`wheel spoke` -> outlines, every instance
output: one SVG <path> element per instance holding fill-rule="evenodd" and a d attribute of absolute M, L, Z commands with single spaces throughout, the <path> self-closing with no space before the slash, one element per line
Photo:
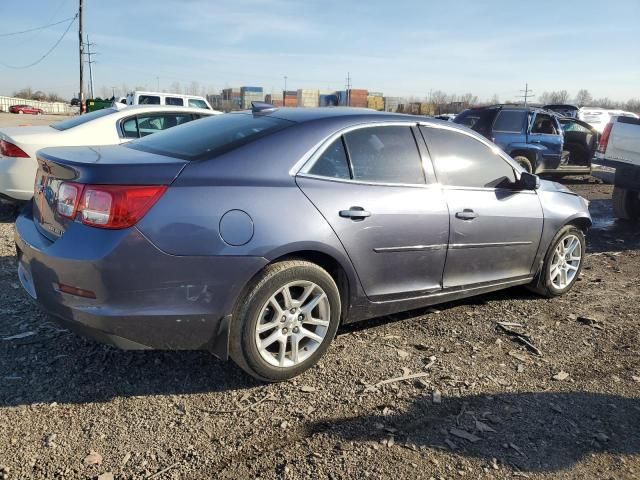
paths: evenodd
<path fill-rule="evenodd" d="M 297 363 L 299 360 L 299 337 L 295 336 L 289 338 L 291 338 L 291 358 L 294 363 Z"/>
<path fill-rule="evenodd" d="M 316 286 L 312 284 L 305 287 L 304 286 L 304 290 L 300 296 L 297 301 L 298 302 L 298 306 L 302 307 L 309 297 L 316 287 Z"/>
<path fill-rule="evenodd" d="M 278 358 L 278 363 L 280 367 L 283 367 L 285 362 L 286 356 L 287 337 L 285 337 L 279 341 L 280 345 L 279 347 Z"/>
<path fill-rule="evenodd" d="M 285 309 L 289 309 L 293 307 L 293 301 L 292 299 L 289 285 L 286 285 L 288 286 L 283 287 L 281 291 L 284 299 L 285 305 Z"/>
<path fill-rule="evenodd" d="M 576 266 L 569 264 L 567 264 L 567 268 L 572 271 L 576 271 L 578 270 L 578 266 L 576 264 Z"/>
<path fill-rule="evenodd" d="M 327 320 L 319 319 L 311 317 L 307 317 L 301 322 L 304 324 L 314 325 L 319 326 L 328 326 L 330 322 Z"/>
<path fill-rule="evenodd" d="M 280 324 L 276 316 L 276 320 L 267 323 L 261 324 L 258 325 L 257 329 L 257 333 L 263 333 L 276 327 Z"/>
<path fill-rule="evenodd" d="M 556 264 L 554 267 L 553 265 L 550 271 L 550 278 L 553 282 L 554 281 L 560 272 L 560 270 Z"/>
<path fill-rule="evenodd" d="M 319 343 L 321 343 L 323 339 L 321 336 L 302 327 L 301 326 L 300 331 L 301 336 L 309 338 Z"/>
<path fill-rule="evenodd" d="M 560 274 L 561 278 L 560 282 L 562 287 L 566 286 L 568 282 L 567 277 L 567 272 L 565 269 L 561 269 L 561 273 Z"/>
<path fill-rule="evenodd" d="M 275 342 L 279 340 L 281 336 L 280 330 L 276 330 L 271 334 L 260 342 L 260 345 L 261 349 L 265 350 L 271 345 Z"/>
<path fill-rule="evenodd" d="M 323 293 L 315 297 L 306 305 L 301 308 L 303 312 L 307 313 L 309 316 L 313 310 L 319 303 L 322 299 L 326 297 L 326 296 L 323 291 Z"/>

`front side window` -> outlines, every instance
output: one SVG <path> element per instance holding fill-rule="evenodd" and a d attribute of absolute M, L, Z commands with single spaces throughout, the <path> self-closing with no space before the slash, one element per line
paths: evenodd
<path fill-rule="evenodd" d="M 209 108 L 205 101 L 204 101 L 200 99 L 189 99 L 188 101 L 188 105 L 189 107 L 200 108 L 209 109 Z"/>
<path fill-rule="evenodd" d="M 501 188 L 515 182 L 515 173 L 511 165 L 486 145 L 473 137 L 459 132 L 443 129 L 420 127 L 429 142 L 431 155 L 439 182 L 445 185 L 476 188 Z"/>
<path fill-rule="evenodd" d="M 536 115 L 531 128 L 531 133 L 544 134 L 557 134 L 557 133 L 553 119 L 550 115 L 540 113 L 536 114 Z"/>
<path fill-rule="evenodd" d="M 350 179 L 350 174 L 348 160 L 341 136 L 333 142 L 323 153 L 318 159 L 309 171 L 310 174 L 331 178 Z"/>
<path fill-rule="evenodd" d="M 165 103 L 166 105 L 177 106 L 184 106 L 184 102 L 182 98 L 172 97 L 166 97 L 165 99 Z"/>
<path fill-rule="evenodd" d="M 526 112 L 514 110 L 501 110 L 497 116 L 492 129 L 496 132 L 521 133 L 523 129 L 526 116 Z"/>
<path fill-rule="evenodd" d="M 387 126 L 364 128 L 345 133 L 344 137 L 352 167 L 354 180 L 384 183 L 425 184 L 425 179 L 420 154 L 413 134 L 409 126 Z"/>
<path fill-rule="evenodd" d="M 160 96 L 140 95 L 138 98 L 138 103 L 141 105 L 160 105 Z"/>

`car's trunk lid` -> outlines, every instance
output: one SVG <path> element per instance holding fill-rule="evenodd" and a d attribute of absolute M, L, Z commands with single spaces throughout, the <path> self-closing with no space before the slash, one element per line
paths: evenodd
<path fill-rule="evenodd" d="M 88 185 L 168 185 L 175 179 L 187 162 L 182 160 L 135 150 L 119 146 L 108 147 L 71 147 L 43 149 L 37 153 L 38 169 L 35 181 L 33 204 L 34 220 L 42 234 L 53 241 L 57 240 L 66 230 L 70 222 L 74 221 L 58 214 L 57 209 L 58 192 L 62 182 L 73 182 Z"/>

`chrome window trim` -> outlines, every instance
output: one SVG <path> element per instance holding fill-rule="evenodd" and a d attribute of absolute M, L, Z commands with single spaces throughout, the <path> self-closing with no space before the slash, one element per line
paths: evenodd
<path fill-rule="evenodd" d="M 479 248 L 495 247 L 512 246 L 521 246 L 530 245 L 534 242 L 530 241 L 513 241 L 509 242 L 498 242 L 476 243 L 464 243 L 450 244 L 449 247 L 451 249 Z"/>
<path fill-rule="evenodd" d="M 389 183 L 368 181 L 346 179 L 317 175 L 306 173 L 300 173 L 295 177 L 313 179 L 341 183 L 363 185 L 374 186 L 397 187 L 422 188 L 433 189 L 434 187 L 440 189 L 440 185 L 436 183 L 422 184 Z"/>
<path fill-rule="evenodd" d="M 425 179 L 424 183 L 394 183 L 365 181 L 349 179 L 341 179 L 310 174 L 309 171 L 330 145 L 340 137 L 352 131 L 368 128 L 373 128 L 391 126 L 401 126 L 410 129 L 419 123 L 412 120 L 402 121 L 395 120 L 386 122 L 381 121 L 362 123 L 351 125 L 335 132 L 322 140 L 315 145 L 290 169 L 289 174 L 292 176 L 302 176 L 320 179 L 372 185 L 399 186 L 406 186 L 421 187 L 434 184 L 428 182 L 429 175 L 428 174 L 429 170 L 424 162 L 431 160 L 423 158 L 417 143 L 415 147 L 420 160 L 423 173 Z M 416 143 L 420 139 L 414 139 Z"/>

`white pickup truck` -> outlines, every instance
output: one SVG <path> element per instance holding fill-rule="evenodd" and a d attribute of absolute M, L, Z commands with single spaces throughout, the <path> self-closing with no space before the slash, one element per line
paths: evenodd
<path fill-rule="evenodd" d="M 640 219 L 640 120 L 635 118 L 622 116 L 614 116 L 606 126 L 601 136 L 595 156 L 595 163 L 615 168 L 613 200 L 614 213 L 619 219 L 634 220 Z"/>

